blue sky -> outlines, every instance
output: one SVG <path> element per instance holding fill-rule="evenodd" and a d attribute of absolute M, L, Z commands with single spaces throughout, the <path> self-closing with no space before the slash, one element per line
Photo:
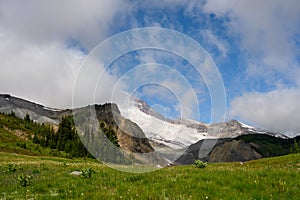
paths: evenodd
<path fill-rule="evenodd" d="M 151 1 L 103 0 L 86 3 L 79 1 L 46 1 L 42 2 L 31 0 L 25 2 L 0 0 L 0 54 L 1 58 L 0 91 L 35 101 L 50 106 L 63 108 L 72 106 L 72 93 L 74 83 L 84 60 L 97 44 L 114 35 L 133 28 L 154 27 L 166 28 L 180 32 L 197 41 L 213 59 L 222 77 L 226 94 L 226 120 L 234 118 L 249 124 L 276 131 L 280 131 L 292 134 L 300 132 L 300 66 L 300 5 L 297 0 L 282 1 L 278 0 L 231 0 L 221 1 L 213 0 L 209 1 L 195 0 L 157 0 Z M 185 60 L 174 54 L 155 49 L 142 49 L 120 57 L 106 70 L 101 93 L 97 94 L 97 101 L 101 103 L 111 100 L 110 94 L 113 87 L 124 74 L 129 70 L 143 64 L 156 63 L 168 66 L 178 70 L 190 83 L 196 95 L 199 106 L 200 114 L 191 112 L 197 110 L 193 106 L 189 109 L 184 105 L 196 103 L 188 100 L 190 93 L 183 95 L 181 100 L 176 99 L 176 94 L 166 82 L 165 86 L 152 84 L 139 87 L 134 93 L 146 101 L 171 118 L 175 118 L 183 114 L 178 104 L 183 103 L 184 116 L 203 121 L 209 123 L 211 116 L 211 97 L 204 81 L 193 71 L 193 67 Z M 166 100 L 157 92 L 166 93 L 170 97 L 174 93 L 174 98 Z M 141 75 L 132 79 L 140 79 Z M 158 77 L 160 71 L 156 71 Z"/>

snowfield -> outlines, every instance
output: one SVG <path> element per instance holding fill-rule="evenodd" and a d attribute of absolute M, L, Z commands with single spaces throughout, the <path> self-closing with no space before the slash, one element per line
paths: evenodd
<path fill-rule="evenodd" d="M 176 149 L 181 149 L 190 145 L 202 139 L 207 138 L 207 132 L 198 132 L 196 128 L 190 128 L 185 125 L 181 124 L 176 124 L 159 119 L 153 116 L 147 114 L 143 112 L 136 106 L 132 105 L 127 109 L 125 110 L 120 107 L 121 114 L 125 117 L 136 123 L 144 132 L 147 138 L 159 144 L 162 144 L 171 148 Z"/>

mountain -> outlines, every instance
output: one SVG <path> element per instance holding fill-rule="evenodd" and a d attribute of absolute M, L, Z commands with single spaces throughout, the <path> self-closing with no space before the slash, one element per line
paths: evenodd
<path fill-rule="evenodd" d="M 209 124 L 186 119 L 176 120 L 165 119 L 163 116 L 151 109 L 151 107 L 141 100 L 135 98 L 131 98 L 131 102 L 127 108 L 120 108 L 122 115 L 139 125 L 151 142 L 156 150 L 168 147 L 168 148 L 179 149 L 184 148 L 197 142 L 204 139 L 234 138 L 241 135 L 252 134 L 265 134 L 276 137 L 288 139 L 288 137 L 280 133 L 271 132 L 246 125 L 236 120 L 232 120 L 224 122 Z"/>
<path fill-rule="evenodd" d="M 23 118 L 28 114 L 30 115 L 30 118 L 36 122 L 41 123 L 47 123 L 54 124 L 58 125 L 59 121 L 59 116 L 63 115 L 68 113 L 71 114 L 70 110 L 65 110 L 49 108 L 20 98 L 14 97 L 8 94 L 0 94 L 0 112 L 8 114 L 12 112 L 14 112 L 18 117 Z"/>
<path fill-rule="evenodd" d="M 19 98 L 6 94 L 0 94 L 0 112 L 8 114 L 12 112 L 18 117 L 23 118 L 28 114 L 31 119 L 38 123 L 45 123 L 57 126 L 62 116 L 74 114 L 89 110 L 95 110 L 97 119 L 96 126 L 99 126 L 99 122 L 104 122 L 106 126 L 112 129 L 116 134 L 117 140 L 120 148 L 109 148 L 101 152 L 106 154 L 104 161 L 111 162 L 116 160 L 106 160 L 114 149 L 114 156 L 118 155 L 118 159 L 122 158 L 123 160 L 127 160 L 131 156 L 130 162 L 134 162 L 146 164 L 157 163 L 163 166 L 167 164 L 165 160 L 158 155 L 154 150 L 140 127 L 131 121 L 122 117 L 117 105 L 109 103 L 102 105 L 87 106 L 85 107 L 72 110 L 68 109 L 64 110 L 60 109 L 53 109 Z M 110 142 L 105 138 L 99 136 L 98 132 L 94 130 L 92 138 L 96 140 L 93 142 L 85 141 L 87 145 L 94 145 L 96 149 L 88 149 L 93 151 L 92 154 L 101 149 L 98 147 L 105 142 Z M 82 140 L 86 139 L 84 135 L 84 130 L 81 134 Z M 98 144 L 94 144 L 97 140 Z"/>
<path fill-rule="evenodd" d="M 164 118 L 164 117 L 150 108 L 145 102 L 141 100 L 134 99 L 130 103 L 128 107 L 120 107 L 121 114 L 125 117 L 136 123 L 144 132 L 147 138 L 149 138 L 155 149 L 158 150 L 162 148 L 166 148 L 179 149 L 184 148 L 200 140 L 205 138 L 207 135 L 207 125 L 203 123 L 199 122 L 193 122 L 188 120 L 182 121 L 177 121 Z"/>
<path fill-rule="evenodd" d="M 170 162 L 177 164 L 192 164 L 197 159 L 213 162 L 246 161 L 266 157 L 282 155 L 290 153 L 290 149 L 294 144 L 294 139 L 288 137 L 283 134 L 269 131 L 250 126 L 236 120 L 231 120 L 226 122 L 222 122 L 210 124 L 185 119 L 177 120 L 173 120 L 167 119 L 155 111 L 145 102 L 136 98 L 131 98 L 128 108 L 121 108 L 122 115 L 139 125 L 152 145 L 154 149 L 158 152 Z M 295 139 L 299 142 L 298 138 Z"/>
<path fill-rule="evenodd" d="M 87 106 L 82 108 L 77 108 L 72 110 L 68 109 L 63 110 L 50 108 L 3 93 L 0 97 L 0 112 L 7 113 L 13 112 L 22 119 L 28 114 L 35 122 L 51 124 L 56 127 L 63 115 L 75 115 L 74 120 L 77 124 L 82 141 L 89 146 L 89 150 L 93 152 L 95 157 L 99 156 L 107 162 L 112 162 L 112 159 L 118 158 L 120 165 L 125 160 L 130 162 L 164 166 L 169 163 L 184 164 L 189 164 L 193 163 L 195 159 L 199 159 L 211 162 L 244 161 L 267 157 L 288 154 L 295 141 L 299 143 L 299 137 L 290 138 L 280 133 L 276 133 L 246 125 L 236 120 L 209 124 L 187 119 L 174 120 L 168 119 L 155 111 L 145 102 L 140 99 L 132 98 L 127 107 L 121 106 L 111 103 L 100 105 Z M 119 147 L 107 145 L 110 144 L 108 137 L 115 138 Z M 99 134 L 99 124 L 108 131 L 109 135 Z"/>

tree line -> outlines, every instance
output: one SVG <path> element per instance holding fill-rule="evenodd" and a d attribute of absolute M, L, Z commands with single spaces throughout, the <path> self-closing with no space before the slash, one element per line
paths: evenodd
<path fill-rule="evenodd" d="M 48 147 L 52 149 L 56 149 L 59 151 L 63 151 L 67 153 L 68 157 L 92 157 L 82 143 L 74 125 L 74 121 L 72 116 L 63 116 L 60 121 L 57 131 L 54 131 L 53 126 L 44 124 L 39 124 L 30 119 L 28 114 L 24 117 L 25 126 L 32 129 L 34 133 L 32 140 L 34 144 L 39 144 L 43 147 Z"/>
<path fill-rule="evenodd" d="M 99 124 L 100 129 L 104 132 L 105 139 L 95 135 L 94 131 L 85 131 L 86 136 L 81 139 L 75 127 L 73 116 L 63 116 L 60 121 L 57 132 L 56 130 L 55 132 L 52 126 L 43 124 L 39 124 L 30 119 L 29 115 L 26 115 L 24 119 L 25 125 L 27 127 L 33 129 L 34 134 L 32 140 L 35 144 L 39 144 L 43 147 L 48 147 L 52 149 L 57 149 L 58 151 L 62 151 L 66 152 L 69 157 L 94 157 L 89 152 L 82 142 L 82 139 L 85 140 L 85 144 L 89 146 L 92 150 L 98 146 L 98 145 L 103 144 L 103 140 L 108 139 L 114 146 L 119 147 L 119 144 L 116 132 L 113 128 L 102 121 Z M 112 151 L 103 151 L 103 146 L 101 154 L 105 154 L 113 159 L 115 156 L 111 156 L 108 152 Z M 95 147 L 90 147 L 92 145 Z M 87 137 L 89 140 L 87 141 Z M 121 156 L 116 156 L 117 157 Z"/>
<path fill-rule="evenodd" d="M 13 111 L 7 114 L 1 112 L 0 114 L 8 116 L 8 118 L 0 118 L 0 127 L 6 127 L 12 130 L 20 130 L 28 134 L 27 139 L 38 145 L 42 147 L 64 152 L 66 156 L 70 158 L 75 157 L 93 157 L 87 150 L 83 144 L 75 128 L 74 121 L 72 116 L 63 116 L 61 119 L 56 132 L 53 125 L 43 123 L 41 124 L 34 121 L 30 118 L 29 114 L 26 114 L 24 118 L 18 118 Z M 17 142 L 17 146 L 27 149 L 28 145 L 25 142 L 21 143 Z"/>

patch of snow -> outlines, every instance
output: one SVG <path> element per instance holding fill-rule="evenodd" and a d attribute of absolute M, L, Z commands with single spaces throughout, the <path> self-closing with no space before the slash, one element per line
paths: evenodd
<path fill-rule="evenodd" d="M 267 133 L 264 131 L 259 131 L 256 129 L 248 129 L 248 131 L 255 133 Z"/>
<path fill-rule="evenodd" d="M 62 111 L 62 109 L 53 108 L 47 107 L 43 107 L 44 110 L 53 111 L 53 112 Z"/>
<path fill-rule="evenodd" d="M 241 125 L 243 128 L 251 129 L 255 129 L 255 127 L 250 126 L 243 123 L 239 121 L 238 121 Z"/>

